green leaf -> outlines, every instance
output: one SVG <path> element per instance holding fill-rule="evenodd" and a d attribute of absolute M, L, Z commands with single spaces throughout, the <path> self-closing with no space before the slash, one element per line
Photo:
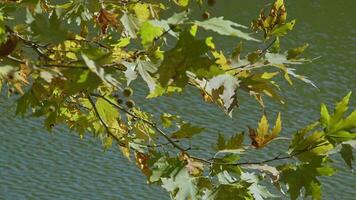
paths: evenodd
<path fill-rule="evenodd" d="M 282 126 L 281 115 L 282 114 L 278 113 L 277 118 L 275 124 L 275 125 L 272 130 L 271 135 L 276 136 L 278 136 L 282 129 Z"/>
<path fill-rule="evenodd" d="M 72 80 L 72 82 L 65 82 L 64 89 L 64 90 L 68 92 L 68 95 L 76 94 L 78 92 L 86 90 L 91 91 L 95 89 L 101 84 L 101 80 L 97 75 L 93 73 L 89 70 L 75 69 L 70 69 L 72 70 L 67 70 L 62 72 L 64 76 L 65 77 L 70 80 Z"/>
<path fill-rule="evenodd" d="M 184 138 L 190 138 L 195 135 L 201 133 L 204 129 L 205 128 L 193 126 L 189 123 L 184 123 L 180 128 L 178 131 L 174 132 L 171 136 L 173 138 L 179 139 Z"/>
<path fill-rule="evenodd" d="M 43 13 L 38 13 L 33 16 L 30 12 L 31 11 L 27 10 L 27 21 L 26 21 L 30 26 L 30 27 L 33 32 L 35 39 L 46 43 L 58 43 L 63 42 L 66 38 L 67 40 L 67 32 L 61 25 L 61 20 L 56 14 L 56 12 L 53 12 L 50 17 Z"/>
<path fill-rule="evenodd" d="M 102 98 L 98 98 L 95 105 L 98 112 L 101 118 L 106 122 L 107 126 L 112 127 L 114 127 L 117 123 L 117 119 L 119 118 L 119 114 L 118 110 L 109 103 L 103 99 Z"/>
<path fill-rule="evenodd" d="M 243 183 L 237 183 L 233 184 L 220 184 L 215 190 L 210 193 L 206 193 L 203 199 L 210 200 L 227 200 L 240 199 L 249 200 L 253 199 L 253 197 L 250 192 L 248 188 L 249 184 Z"/>
<path fill-rule="evenodd" d="M 325 138 L 325 133 L 321 131 L 315 131 L 315 132 L 307 136 L 299 141 L 291 150 L 291 154 L 298 154 L 298 159 L 305 162 L 308 162 L 314 159 L 319 156 L 323 156 L 327 154 L 332 148 L 333 150 L 333 145 L 326 139 Z M 308 151 L 305 150 L 308 149 L 312 149 Z"/>
<path fill-rule="evenodd" d="M 185 7 L 189 4 L 189 0 L 174 0 L 174 2 L 180 6 Z"/>
<path fill-rule="evenodd" d="M 4 14 L 1 9 L 0 12 L 0 43 L 1 45 L 4 41 L 5 43 L 6 38 L 6 34 L 5 23 L 4 24 L 5 19 Z"/>
<path fill-rule="evenodd" d="M 322 104 L 321 107 L 321 123 L 323 126 L 324 127 L 329 127 L 330 123 L 330 116 L 327 108 L 325 104 Z"/>
<path fill-rule="evenodd" d="M 233 150 L 242 149 L 243 142 L 244 138 L 244 133 L 240 133 L 232 136 L 229 140 L 225 142 L 225 139 L 223 135 L 219 134 L 217 146 L 218 150 L 222 152 L 233 152 Z"/>
<path fill-rule="evenodd" d="M 350 92 L 339 102 L 337 102 L 335 108 L 334 113 L 331 117 L 331 124 L 334 124 L 340 120 L 346 111 L 347 111 L 349 102 L 352 92 Z"/>
<path fill-rule="evenodd" d="M 174 13 L 172 16 L 167 19 L 155 20 L 150 20 L 150 23 L 155 26 L 161 27 L 164 31 L 168 31 L 169 34 L 175 37 L 176 37 L 180 36 L 178 32 L 175 32 L 176 27 L 179 27 L 177 26 L 183 24 L 189 19 L 188 17 L 189 11 L 185 11 L 178 13 Z"/>
<path fill-rule="evenodd" d="M 341 155 L 347 165 L 352 169 L 353 169 L 352 164 L 352 160 L 353 162 L 354 158 L 351 145 L 349 144 L 342 144 L 342 146 L 340 152 Z"/>
<path fill-rule="evenodd" d="M 156 26 L 154 26 L 149 22 L 146 21 L 141 25 L 139 33 L 140 33 L 142 41 L 141 39 L 141 41 L 142 45 L 146 48 L 148 48 L 155 39 L 155 38 L 159 37 L 162 33 L 163 32 L 161 28 Z"/>
<path fill-rule="evenodd" d="M 81 54 L 81 55 L 87 67 L 100 78 L 103 82 L 107 84 L 111 84 L 113 86 L 118 87 L 120 84 L 112 75 L 105 72 L 104 68 L 100 67 L 97 66 L 93 60 L 89 59 L 88 55 L 84 53 Z"/>
<path fill-rule="evenodd" d="M 297 145 L 303 140 L 305 135 L 306 135 L 311 131 L 315 129 L 319 124 L 319 122 L 315 122 L 311 124 L 300 130 L 294 134 L 290 144 L 290 149 L 296 148 Z"/>
<path fill-rule="evenodd" d="M 262 200 L 266 198 L 273 198 L 277 197 L 269 192 L 266 187 L 263 186 L 258 184 L 259 180 L 259 177 L 253 173 L 251 173 L 245 172 L 247 173 L 242 173 L 241 178 L 243 180 L 251 184 L 248 188 L 250 193 L 252 194 L 255 200 Z"/>
<path fill-rule="evenodd" d="M 293 20 L 276 28 L 272 31 L 271 35 L 279 36 L 283 36 L 287 34 L 288 32 L 292 30 L 295 24 L 296 20 Z"/>
<path fill-rule="evenodd" d="M 188 200 L 186 199 L 196 200 L 198 199 L 197 194 L 198 194 L 197 179 L 193 177 L 190 176 L 186 168 L 182 168 L 176 175 L 171 177 L 172 178 L 161 178 L 162 182 L 162 187 L 172 194 L 174 200 Z"/>
<path fill-rule="evenodd" d="M 63 13 L 63 18 L 66 19 L 69 24 L 73 22 L 74 22 L 79 26 L 86 23 L 91 20 L 93 19 L 93 12 L 96 11 L 100 10 L 101 7 L 100 2 L 96 1 L 89 1 L 73 0 L 71 2 L 56 6 L 56 12 L 59 13 Z"/>
<path fill-rule="evenodd" d="M 172 115 L 167 113 L 163 113 L 160 117 L 161 121 L 162 121 L 162 125 L 167 128 L 171 127 L 173 125 L 173 121 L 179 118 L 178 116 Z"/>
<path fill-rule="evenodd" d="M 195 21 L 194 23 L 199 26 L 205 29 L 210 30 L 216 32 L 221 35 L 233 36 L 242 38 L 242 39 L 254 41 L 260 41 L 250 36 L 250 34 L 246 33 L 245 33 L 235 28 L 241 28 L 245 29 L 248 28 L 244 26 L 228 20 L 223 19 L 223 17 L 215 17 L 204 21 Z"/>
<path fill-rule="evenodd" d="M 287 53 L 287 59 L 292 59 L 296 58 L 305 51 L 306 48 L 308 48 L 309 44 L 303 44 L 305 45 L 289 50 Z"/>
<path fill-rule="evenodd" d="M 354 128 L 356 128 L 356 110 L 354 111 L 347 117 L 346 118 L 343 122 L 342 127 L 343 129 L 350 130 Z"/>
<path fill-rule="evenodd" d="M 285 165 L 278 168 L 281 172 L 281 181 L 287 184 L 291 200 L 295 200 L 300 197 L 303 187 L 305 190 L 305 197 L 310 196 L 316 200 L 321 200 L 321 184 L 317 178 L 319 176 L 330 176 L 334 173 L 334 169 L 330 167 L 327 163 L 323 158 L 320 157 L 315 159 L 309 163 L 304 163 L 296 166 L 290 165 Z"/>
<path fill-rule="evenodd" d="M 179 39 L 175 47 L 168 51 L 164 52 L 164 59 L 158 69 L 159 81 L 163 87 L 167 87 L 171 80 L 173 81 L 172 85 L 179 87 L 184 87 L 188 82 L 187 71 L 191 71 L 193 72 L 197 70 L 208 71 L 212 62 L 206 55 L 210 48 L 207 44 L 205 40 L 198 40 L 187 30 L 180 34 Z"/>

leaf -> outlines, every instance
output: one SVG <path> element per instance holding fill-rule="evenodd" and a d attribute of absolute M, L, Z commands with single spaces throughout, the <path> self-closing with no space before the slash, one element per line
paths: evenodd
<path fill-rule="evenodd" d="M 189 174 L 193 176 L 197 176 L 201 174 L 204 169 L 204 167 L 203 163 L 196 161 L 193 159 L 188 158 L 187 161 L 188 162 L 186 166 L 184 167 L 186 167 Z"/>
<path fill-rule="evenodd" d="M 326 134 L 322 131 L 317 130 L 312 133 L 308 135 L 303 136 L 301 135 L 298 136 L 293 138 L 292 143 L 290 150 L 289 150 L 291 155 L 296 154 L 298 159 L 304 162 L 309 162 L 313 160 L 318 157 L 327 155 L 328 152 L 332 149 L 333 149 L 333 145 L 325 138 Z M 299 132 L 299 134 L 303 134 L 306 132 Z"/>
<path fill-rule="evenodd" d="M 271 135 L 275 136 L 275 137 L 280 133 L 282 129 L 281 115 L 279 112 L 276 120 L 275 125 L 272 131 Z"/>
<path fill-rule="evenodd" d="M 33 31 L 34 39 L 39 40 L 42 42 L 49 43 L 58 43 L 63 42 L 66 38 L 67 40 L 67 32 L 61 25 L 61 21 L 59 17 L 57 16 L 56 12 L 53 12 L 52 15 L 48 16 L 46 14 L 40 13 L 35 14 L 34 17 L 27 9 L 27 21 L 26 21 L 29 25 L 32 31 Z"/>
<path fill-rule="evenodd" d="M 181 200 L 185 200 L 189 199 L 193 200 L 197 200 L 197 196 L 198 190 L 196 183 L 197 183 L 196 179 L 190 176 L 187 169 L 183 167 L 176 175 L 169 178 L 161 178 L 162 182 L 162 187 L 172 194 L 171 195 L 175 198 L 172 199 Z"/>
<path fill-rule="evenodd" d="M 101 29 L 101 33 L 104 34 L 106 34 L 109 27 L 110 26 L 117 28 L 118 26 L 118 22 L 117 17 L 118 15 L 112 12 L 106 10 L 102 8 L 101 9 L 97 15 L 96 18 L 97 22 L 99 25 Z"/>
<path fill-rule="evenodd" d="M 352 165 L 352 161 L 354 161 L 354 158 L 351 145 L 349 144 L 342 144 L 342 149 L 341 147 L 340 153 L 343 159 L 348 166 L 349 167 L 352 169 L 353 169 Z"/>
<path fill-rule="evenodd" d="M 126 68 L 125 72 L 124 73 L 127 80 L 127 86 L 129 86 L 132 81 L 137 79 L 138 73 L 137 75 L 136 69 L 137 63 L 133 62 L 129 62 L 123 61 L 122 63 Z"/>
<path fill-rule="evenodd" d="M 244 165 L 243 168 L 251 169 L 255 170 L 259 170 L 261 172 L 268 173 L 270 176 L 273 182 L 277 182 L 279 181 L 280 173 L 276 168 L 265 164 L 262 165 L 258 164 L 250 164 L 248 165 Z"/>
<path fill-rule="evenodd" d="M 231 150 L 243 149 L 242 148 L 244 136 L 244 133 L 239 133 L 241 134 L 236 134 L 232 136 L 229 140 L 225 142 L 225 139 L 223 135 L 219 134 L 217 147 L 219 151 L 224 152 L 231 152 Z"/>
<path fill-rule="evenodd" d="M 266 198 L 273 198 L 277 197 L 269 192 L 266 187 L 262 186 L 258 184 L 259 180 L 258 176 L 253 173 L 249 173 L 247 172 L 241 174 L 241 179 L 251 184 L 248 188 L 251 193 L 256 200 L 262 200 Z"/>
<path fill-rule="evenodd" d="M 173 115 L 166 113 L 162 113 L 164 114 L 161 114 L 160 118 L 164 127 L 168 128 L 172 126 L 173 125 L 173 121 L 179 118 L 178 116 Z"/>
<path fill-rule="evenodd" d="M 125 32 L 127 35 L 134 39 L 138 37 L 137 36 L 136 31 L 139 30 L 139 26 L 138 21 L 135 17 L 125 12 L 124 13 L 120 20 L 123 26 L 124 26 Z"/>
<path fill-rule="evenodd" d="M 188 82 L 187 72 L 190 71 L 194 73 L 196 71 L 201 71 L 208 72 L 212 63 L 212 62 L 206 55 L 210 48 L 207 44 L 205 40 L 198 40 L 187 30 L 180 34 L 179 39 L 175 47 L 164 53 L 164 59 L 161 64 L 158 68 L 159 79 L 158 79 L 162 87 L 166 88 L 170 83 L 175 86 L 180 87 L 184 87 Z"/>
<path fill-rule="evenodd" d="M 282 124 L 280 114 L 279 112 L 278 114 L 274 128 L 271 130 L 269 130 L 269 123 L 266 116 L 263 114 L 260 121 L 258 125 L 258 128 L 256 129 L 249 127 L 249 136 L 251 140 L 251 145 L 257 149 L 262 148 L 268 143 L 274 139 L 278 136 L 282 128 Z"/>
<path fill-rule="evenodd" d="M 134 4 L 133 9 L 137 17 L 140 21 L 145 21 L 149 19 L 151 15 L 150 12 L 150 4 L 142 3 L 136 3 L 138 4 Z"/>
<path fill-rule="evenodd" d="M 150 23 L 155 26 L 161 27 L 163 30 L 168 31 L 169 34 L 175 37 L 179 37 L 179 33 L 174 31 L 175 30 L 174 27 L 178 27 L 178 25 L 180 25 L 184 23 L 189 19 L 188 17 L 189 11 L 184 11 L 179 13 L 174 13 L 172 16 L 167 19 L 155 20 L 150 20 Z"/>
<path fill-rule="evenodd" d="M 232 76 L 228 74 L 224 74 L 213 77 L 211 80 L 209 80 L 206 90 L 208 92 L 214 97 L 212 98 L 221 98 L 226 113 L 231 117 L 233 109 L 237 104 L 236 91 L 239 86 L 239 80 L 233 76 Z"/>
<path fill-rule="evenodd" d="M 304 52 L 307 47 L 308 49 L 309 44 L 303 44 L 305 45 L 289 50 L 287 53 L 287 57 L 288 61 L 290 59 L 298 58 L 297 57 Z"/>
<path fill-rule="evenodd" d="M 278 68 L 284 71 L 284 77 L 288 82 L 291 86 L 293 84 L 292 81 L 289 76 L 290 75 L 300 80 L 312 85 L 313 87 L 317 88 L 316 85 L 305 76 L 299 75 L 294 72 L 296 70 L 295 69 L 287 67 L 288 64 L 293 64 L 297 65 L 298 64 L 302 64 L 306 62 L 308 62 L 308 60 L 302 58 L 298 59 L 288 59 L 287 57 L 287 53 L 279 54 L 281 53 L 267 53 L 266 52 L 265 57 L 268 62 L 268 65 L 270 65 Z"/>
<path fill-rule="evenodd" d="M 348 116 L 344 118 L 343 116 L 348 109 L 348 105 L 351 95 L 351 91 L 339 102 L 336 104 L 333 115 L 328 114 L 326 106 L 322 104 L 321 111 L 321 120 L 323 123 L 326 133 L 328 139 L 331 143 L 335 144 L 339 144 L 345 141 L 351 140 L 356 138 L 356 134 L 353 129 L 356 128 L 356 111 L 354 111 Z"/>
<path fill-rule="evenodd" d="M 75 21 L 78 26 L 79 26 L 84 24 L 93 19 L 93 15 L 92 12 L 93 10 L 98 11 L 101 7 L 100 2 L 96 1 L 85 1 L 75 0 L 61 5 L 57 5 L 56 8 L 57 12 L 59 13 L 63 12 L 64 14 L 63 19 L 68 19 L 67 21 L 69 24 Z"/>
<path fill-rule="evenodd" d="M 260 30 L 264 32 L 264 36 L 265 40 L 268 40 L 273 33 L 273 32 L 278 33 L 277 36 L 279 35 L 281 36 L 285 34 L 291 27 L 290 23 L 286 23 L 287 15 L 286 9 L 283 0 L 275 0 L 275 1 L 268 15 L 266 17 L 264 9 L 262 9 L 257 20 L 252 21 L 252 26 L 253 30 Z"/>
<path fill-rule="evenodd" d="M 311 131 L 315 129 L 319 124 L 319 122 L 315 122 L 311 124 L 300 130 L 294 134 L 290 144 L 290 149 L 295 148 L 301 141 L 302 140 L 303 140 L 305 135 L 306 135 Z"/>
<path fill-rule="evenodd" d="M 1 44 L 6 41 L 6 32 L 5 25 L 4 20 L 5 22 L 4 12 L 3 14 L 2 10 L 0 10 L 0 44 Z"/>
<path fill-rule="evenodd" d="M 142 41 L 141 39 L 141 41 L 142 45 L 146 48 L 148 48 L 155 39 L 156 38 L 160 36 L 163 32 L 161 28 L 156 26 L 154 26 L 149 22 L 146 21 L 141 25 L 139 33 L 140 33 Z"/>
<path fill-rule="evenodd" d="M 102 98 L 98 98 L 95 104 L 97 110 L 100 116 L 106 123 L 107 126 L 111 128 L 115 128 L 117 125 L 118 127 L 117 120 L 119 118 L 119 114 L 118 110 L 109 103 L 103 99 Z"/>
<path fill-rule="evenodd" d="M 189 0 L 174 0 L 174 2 L 180 6 L 185 7 L 189 4 Z"/>
<path fill-rule="evenodd" d="M 211 193 L 207 193 L 205 197 L 202 199 L 211 200 L 223 200 L 244 199 L 248 200 L 253 199 L 253 197 L 250 192 L 249 193 L 248 187 L 246 184 L 236 183 L 234 184 L 221 184 L 213 191 Z"/>
<path fill-rule="evenodd" d="M 335 108 L 334 113 L 331 117 L 331 124 L 334 124 L 341 119 L 345 112 L 347 111 L 349 102 L 352 92 L 350 92 L 339 102 L 337 102 Z"/>
<path fill-rule="evenodd" d="M 155 89 L 156 85 L 156 81 L 151 75 L 151 73 L 155 73 L 157 70 L 157 66 L 156 66 L 151 62 L 149 61 L 137 60 L 137 66 L 136 68 L 138 72 L 143 79 L 147 84 L 149 88 L 151 94 Z"/>
<path fill-rule="evenodd" d="M 190 138 L 195 135 L 201 133 L 204 129 L 205 128 L 193 126 L 189 123 L 184 123 L 180 128 L 178 131 L 174 132 L 171 136 L 173 138 L 179 139 L 186 138 Z"/>
<path fill-rule="evenodd" d="M 289 193 L 292 200 L 296 200 L 301 194 L 303 188 L 305 188 L 305 197 L 310 196 L 314 199 L 321 199 L 321 184 L 317 178 L 319 176 L 330 176 L 334 173 L 334 169 L 325 163 L 324 159 L 320 157 L 309 163 L 303 163 L 299 165 L 295 166 L 289 165 L 285 165 L 278 168 L 281 172 L 281 181 L 287 184 Z"/>
<path fill-rule="evenodd" d="M 273 30 L 271 34 L 277 36 L 283 36 L 287 34 L 288 32 L 292 30 L 296 22 L 296 20 L 293 20 L 289 22 L 278 27 Z"/>
<path fill-rule="evenodd" d="M 100 78 L 104 83 L 113 85 L 114 86 L 118 87 L 120 84 L 116 79 L 111 76 L 111 74 L 107 74 L 104 69 L 104 68 L 96 66 L 95 62 L 89 58 L 86 54 L 82 53 L 81 55 L 84 61 L 88 68 Z"/>
<path fill-rule="evenodd" d="M 330 116 L 327 108 L 325 104 L 321 104 L 321 120 L 320 118 L 321 123 L 323 126 L 324 127 L 329 127 L 330 123 Z"/>
<path fill-rule="evenodd" d="M 245 29 L 248 28 L 244 26 L 233 22 L 228 20 L 224 20 L 223 17 L 215 17 L 204 21 L 195 21 L 194 23 L 199 26 L 205 29 L 214 31 L 221 35 L 223 35 L 239 37 L 243 39 L 254 41 L 260 41 L 241 31 L 235 28 L 241 28 Z"/>

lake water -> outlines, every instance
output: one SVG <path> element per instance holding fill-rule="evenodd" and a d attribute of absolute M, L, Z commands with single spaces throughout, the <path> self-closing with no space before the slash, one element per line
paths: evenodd
<path fill-rule="evenodd" d="M 118 150 L 114 149 L 104 153 L 100 141 L 88 136 L 82 140 L 76 135 L 63 128 L 58 128 L 52 133 L 45 132 L 40 121 L 36 119 L 18 119 L 13 114 L 14 110 L 8 109 L 12 104 L 1 96 L 0 137 L 0 199 L 12 200 L 33 199 L 98 199 L 108 200 L 119 199 L 146 200 L 169 199 L 167 193 L 157 186 L 148 186 L 145 179 L 137 169 L 134 164 L 127 161 Z M 289 87 L 284 82 L 282 88 L 286 95 L 287 105 L 282 106 L 273 102 L 268 103 L 268 111 L 271 117 L 277 111 L 282 111 L 284 126 L 283 135 L 288 137 L 295 131 L 312 120 L 317 119 L 321 100 L 325 102 L 330 106 L 352 89 L 355 93 L 351 101 L 351 108 L 355 110 L 356 102 L 356 23 L 355 19 L 356 9 L 356 0 L 335 1 L 331 0 L 299 0 L 297 1 L 287 1 L 289 16 L 297 19 L 296 30 L 282 43 L 289 47 L 302 43 L 310 43 L 310 48 L 305 54 L 310 57 L 323 56 L 313 63 L 298 67 L 298 72 L 308 75 L 318 86 L 320 90 L 314 89 L 308 85 L 298 82 L 293 87 Z M 146 88 L 137 84 L 135 94 L 136 101 L 145 109 L 154 113 L 171 112 L 182 115 L 186 119 L 210 128 L 203 136 L 196 137 L 200 142 L 199 146 L 207 149 L 211 147 L 219 132 L 230 134 L 246 129 L 246 125 L 253 125 L 260 116 L 259 106 L 249 98 L 242 95 L 241 108 L 235 111 L 232 119 L 226 117 L 214 106 L 203 103 L 197 92 L 192 89 L 181 96 L 177 95 L 172 98 L 164 98 L 157 100 L 145 100 Z M 324 199 L 355 199 L 356 193 L 356 174 L 349 171 L 339 158 L 334 162 L 340 172 L 334 177 L 322 179 Z M 227 19 L 248 25 L 249 21 L 255 17 L 262 6 L 271 1 L 251 0 L 247 1 L 239 0 L 218 0 L 217 6 L 208 10 L 213 14 L 223 14 Z M 272 152 L 284 150 L 285 146 L 283 141 L 277 141 L 264 152 L 256 153 L 252 159 L 261 159 L 273 156 Z M 235 38 L 219 40 L 219 46 L 223 46 L 226 50 L 231 50 L 239 40 Z"/>

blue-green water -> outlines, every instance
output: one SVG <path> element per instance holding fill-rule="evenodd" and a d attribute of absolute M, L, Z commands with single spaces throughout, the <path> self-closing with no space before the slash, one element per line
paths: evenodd
<path fill-rule="evenodd" d="M 77 136 L 64 128 L 57 128 L 54 132 L 49 134 L 43 130 L 41 121 L 34 119 L 20 119 L 13 116 L 12 112 L 6 112 L 7 107 L 11 106 L 4 97 L 1 97 L 0 136 L 0 199 L 96 199 L 104 200 L 119 199 L 148 200 L 169 199 L 168 195 L 161 188 L 147 185 L 145 179 L 137 169 L 134 164 L 127 161 L 118 150 L 114 149 L 104 153 L 100 141 L 89 137 L 81 140 Z M 289 87 L 284 83 L 282 89 L 286 93 L 287 105 L 282 106 L 273 102 L 269 103 L 268 112 L 272 114 L 278 110 L 283 112 L 284 125 L 283 136 L 289 136 L 297 129 L 318 117 L 319 104 L 322 100 L 330 106 L 337 100 L 351 90 L 355 93 L 351 101 L 353 110 L 356 105 L 356 22 L 354 17 L 356 13 L 356 0 L 335 1 L 331 0 L 299 0 L 297 1 L 287 1 L 289 16 L 297 19 L 296 30 L 282 43 L 290 47 L 302 43 L 311 43 L 310 49 L 305 53 L 310 57 L 323 56 L 313 63 L 298 67 L 298 72 L 308 75 L 318 86 L 320 90 L 314 89 L 310 86 L 296 81 L 295 87 Z M 191 90 L 183 95 L 157 100 L 145 100 L 144 96 L 147 90 L 143 87 L 137 87 L 135 97 L 137 102 L 147 110 L 155 113 L 168 112 L 177 113 L 194 122 L 209 127 L 205 135 L 197 138 L 200 142 L 199 146 L 209 150 L 218 132 L 233 133 L 246 129 L 246 124 L 253 125 L 260 116 L 260 111 L 258 105 L 250 99 L 242 95 L 241 108 L 235 111 L 232 119 L 228 118 L 216 107 L 203 103 L 197 91 Z M 324 199 L 355 199 L 356 191 L 356 174 L 349 171 L 344 165 L 340 159 L 336 159 L 335 164 L 339 170 L 338 174 L 334 177 L 322 179 L 324 185 L 323 189 Z M 222 15 L 227 19 L 246 24 L 257 15 L 260 8 L 269 1 L 218 0 L 217 6 L 208 10 L 213 14 Z M 233 38 L 219 40 L 219 44 L 229 51 L 239 40 Z M 281 151 L 284 146 L 282 141 L 277 141 L 268 148 L 273 151 Z M 255 155 L 253 159 L 261 159 L 275 155 L 263 152 Z"/>

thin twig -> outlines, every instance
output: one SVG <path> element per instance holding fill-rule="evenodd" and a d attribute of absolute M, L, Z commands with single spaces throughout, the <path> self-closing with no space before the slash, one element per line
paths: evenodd
<path fill-rule="evenodd" d="M 93 109 L 99 120 L 104 127 L 108 135 L 109 136 L 110 136 L 115 139 L 119 146 L 121 146 L 125 147 L 126 145 L 120 141 L 120 139 L 116 137 L 116 135 L 111 132 L 110 129 L 104 120 L 103 120 L 96 107 L 95 104 L 90 95 L 87 96 L 87 97 L 89 101 L 93 108 Z"/>
<path fill-rule="evenodd" d="M 232 68 L 224 70 L 226 71 L 230 71 L 244 68 L 252 66 L 252 65 L 261 59 L 264 54 L 270 49 L 277 40 L 276 38 L 267 46 L 258 54 L 258 58 L 254 61 L 254 63 L 247 63 L 247 64 Z"/>
<path fill-rule="evenodd" d="M 163 137 L 174 147 L 181 151 L 185 153 L 185 149 L 179 145 L 173 140 L 164 132 L 154 123 L 137 115 L 132 112 L 113 102 L 104 96 L 102 95 L 92 93 L 89 95 L 101 98 L 113 106 L 124 112 L 134 118 L 144 122 L 153 128 Z"/>

